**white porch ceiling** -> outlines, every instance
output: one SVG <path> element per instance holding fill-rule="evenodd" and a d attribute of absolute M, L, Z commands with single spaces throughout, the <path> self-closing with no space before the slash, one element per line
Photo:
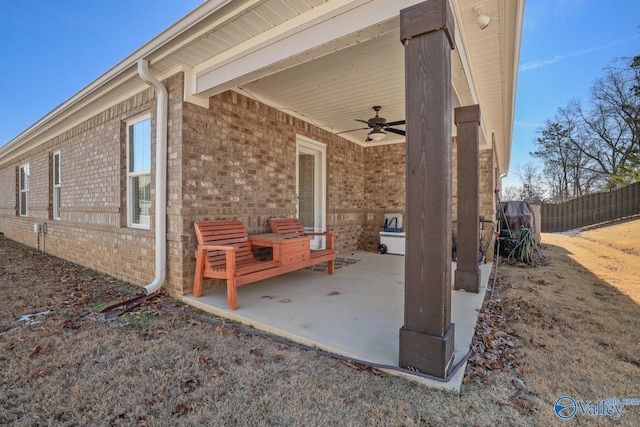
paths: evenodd
<path fill-rule="evenodd" d="M 399 37 L 398 19 L 394 19 L 393 28 L 373 39 L 353 45 L 333 53 L 240 86 L 239 90 L 283 110 L 292 112 L 333 133 L 338 133 L 367 126 L 362 123 L 354 119 L 366 120 L 374 116 L 373 105 L 383 106 L 380 115 L 390 121 L 404 120 L 405 99 L 404 50 Z M 340 135 L 361 145 L 365 142 L 369 130 L 358 130 Z M 403 142 L 405 137 L 388 133 L 383 142 Z M 404 125 L 395 127 L 404 130 Z"/>
<path fill-rule="evenodd" d="M 206 96 L 231 88 L 359 144 L 365 144 L 368 130 L 345 131 L 366 127 L 354 119 L 366 120 L 374 115 L 372 105 L 382 105 L 380 115 L 390 121 L 403 120 L 405 107 L 404 50 L 400 41 L 398 16 L 400 9 L 418 1 L 391 2 L 376 0 L 311 2 L 303 0 L 268 0 L 255 7 L 246 9 L 241 18 L 196 40 L 183 50 L 179 60 L 192 66 L 195 71 L 192 78 L 197 81 L 193 94 Z M 456 48 L 452 53 L 452 107 L 480 103 L 482 116 L 481 148 L 488 148 L 496 144 L 500 169 L 507 170 L 510 150 L 512 88 L 505 79 L 511 72 L 506 46 L 508 34 L 504 18 L 509 0 L 451 1 L 456 23 Z M 313 30 L 308 28 L 274 37 L 261 45 L 249 42 L 252 37 L 263 37 L 285 23 L 298 19 L 303 22 L 305 14 L 310 14 L 316 27 L 344 15 L 369 24 L 354 23 L 355 32 L 345 35 L 336 27 L 338 37 L 260 68 L 249 69 L 246 76 L 238 76 L 239 65 L 232 73 L 234 80 L 225 85 L 218 76 L 228 73 L 235 60 L 240 64 L 267 63 L 263 58 L 273 55 L 277 43 Z M 484 13 L 492 17 L 491 25 L 482 31 L 477 25 L 474 7 L 481 4 Z M 230 51 L 244 42 L 251 50 L 235 59 Z M 340 3 L 340 7 L 334 6 L 331 17 L 322 17 L 318 11 L 330 3 Z M 392 17 L 382 20 L 362 15 L 379 11 L 381 16 L 389 16 L 389 6 L 394 7 Z M 405 141 L 402 136 L 389 133 L 381 144 Z M 240 22 L 245 30 L 235 33 Z M 261 59 L 251 61 L 250 54 Z"/>

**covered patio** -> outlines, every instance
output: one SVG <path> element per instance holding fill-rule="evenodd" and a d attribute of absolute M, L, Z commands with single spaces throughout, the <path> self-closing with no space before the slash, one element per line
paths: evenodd
<path fill-rule="evenodd" d="M 445 381 L 426 377 L 399 367 L 399 329 L 403 322 L 404 298 L 404 256 L 358 251 L 341 256 L 348 261 L 332 275 L 309 269 L 301 270 L 238 288 L 238 311 L 227 308 L 225 286 L 205 290 L 201 298 L 185 295 L 182 301 L 209 313 L 244 324 L 299 343 L 372 365 L 385 365 L 384 371 L 392 374 L 409 376 L 413 380 L 435 387 L 459 391 L 466 366 L 464 359 L 470 347 L 480 309 L 488 286 L 492 263 L 481 264 L 481 284 L 479 293 L 455 291 L 452 284 L 452 322 L 456 327 L 455 341 L 454 366 L 462 362 L 458 370 Z"/>
<path fill-rule="evenodd" d="M 489 276 L 490 264 L 477 269 L 478 216 L 494 217 L 494 190 L 499 184 L 499 177 L 508 167 L 522 2 L 485 1 L 478 8 L 466 2 L 442 0 L 373 1 L 325 2 L 303 19 L 305 3 L 300 1 L 301 19 L 263 31 L 223 53 L 207 52 L 207 39 L 198 40 L 198 55 L 210 56 L 185 71 L 185 101 L 211 109 L 210 98 L 231 91 L 233 100 L 245 97 L 254 103 L 250 115 L 266 105 L 291 119 L 271 136 L 268 121 L 255 133 L 245 122 L 232 128 L 241 132 L 237 139 L 259 147 L 285 136 L 296 140 L 294 215 L 303 219 L 302 157 L 308 153 L 317 160 L 313 204 L 307 229 L 318 231 L 330 230 L 353 240 L 342 249 L 340 257 L 376 238 L 382 212 L 404 212 L 407 222 L 406 258 L 353 251 L 359 262 L 339 270 L 333 278 L 302 270 L 239 289 L 238 312 L 227 310 L 223 288 L 209 289 L 198 299 L 185 292 L 184 301 L 205 310 L 311 345 L 365 362 L 419 371 L 459 388 L 464 371 L 458 370 L 452 379 L 449 373 L 467 354 Z M 375 165 L 361 160 L 378 147 L 405 144 L 404 157 L 397 151 L 379 164 L 382 174 L 392 162 L 404 174 L 393 182 L 405 197 L 389 197 L 390 190 L 374 192 L 378 181 L 365 174 L 354 183 L 352 170 Z M 451 261 L 452 233 L 456 232 L 458 240 L 458 269 Z M 481 12 L 491 14 L 492 26 L 477 24 Z M 260 232 L 261 217 L 247 225 L 250 234 Z M 395 128 L 378 121 L 379 106 Z M 351 155 L 340 148 L 346 140 L 353 143 Z M 246 12 L 242 19 L 262 15 L 257 9 Z M 377 117 L 366 120 L 373 105 Z M 283 5 L 275 0 L 268 4 L 278 8 Z M 243 214 L 233 217 L 250 222 Z M 228 33 L 212 33 L 219 38 Z M 241 170 L 236 177 L 243 182 Z M 289 196 L 284 188 L 281 197 Z"/>
<path fill-rule="evenodd" d="M 488 266 L 477 269 L 479 217 L 495 218 L 495 189 L 500 187 L 500 177 L 508 171 L 524 0 L 276 0 L 209 0 L 129 56 L 7 145 L 12 163 L 3 176 L 15 181 L 19 155 L 27 153 L 40 164 L 43 178 L 52 161 L 38 147 L 68 132 L 60 143 L 69 157 L 92 145 L 105 150 L 90 159 L 77 156 L 85 174 L 74 171 L 78 189 L 91 183 L 97 165 L 112 163 L 110 175 L 95 177 L 109 199 L 71 202 L 52 232 L 59 252 L 92 266 L 104 257 L 87 253 L 86 248 L 105 247 L 112 255 L 100 268 L 145 286 L 147 293 L 162 288 L 191 304 L 218 310 L 224 317 L 247 316 L 242 322 L 261 324 L 358 359 L 414 369 L 443 379 L 467 351 L 473 328 L 476 311 L 457 299 L 475 298 L 479 308 L 488 279 Z M 300 217 L 307 231 L 329 231 L 337 234 L 336 251 L 342 258 L 353 252 L 360 262 L 338 270 L 334 277 L 309 271 L 291 273 L 240 289 L 238 313 L 228 313 L 213 287 L 200 300 L 192 297 L 195 269 L 195 220 L 240 219 L 250 234 L 265 233 L 270 217 Z M 149 134 L 149 180 L 149 227 L 130 226 L 127 216 L 138 210 L 127 173 L 128 127 L 141 116 L 151 127 Z M 375 247 L 385 213 L 399 212 L 405 216 L 406 258 L 352 251 Z M 51 193 L 41 178 L 41 218 L 49 216 Z M 31 219 L 16 218 L 24 236 L 31 235 Z M 457 238 L 458 268 L 452 267 L 452 239 Z M 15 194 L 10 194 L 5 205 L 15 214 Z M 79 245 L 78 234 L 95 245 Z M 474 319 L 467 324 L 461 319 L 471 314 Z"/>

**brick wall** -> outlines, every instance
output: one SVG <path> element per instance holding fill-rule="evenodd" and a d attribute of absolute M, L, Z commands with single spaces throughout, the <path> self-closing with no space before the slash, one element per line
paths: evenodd
<path fill-rule="evenodd" d="M 458 187 L 457 170 L 457 160 L 458 144 L 457 137 L 453 136 L 452 139 L 452 242 L 457 242 L 457 237 L 458 233 L 457 228 L 457 191 Z"/>
<path fill-rule="evenodd" d="M 327 167 L 327 230 L 337 232 L 336 246 L 338 253 L 353 250 L 359 246 L 364 204 L 364 176 L 361 167 L 363 148 L 287 114 L 235 92 L 229 91 L 210 98 L 208 110 L 185 102 L 183 106 L 183 131 L 184 143 L 181 148 L 181 158 L 177 155 L 169 161 L 182 162 L 182 176 L 174 184 L 181 189 L 171 199 L 177 199 L 180 193 L 181 226 L 183 241 L 181 252 L 184 256 L 181 273 L 185 287 L 177 293 L 191 293 L 195 262 L 193 255 L 197 244 L 193 224 L 197 219 L 242 219 L 250 235 L 269 231 L 268 218 L 283 216 L 294 216 L 296 212 L 296 135 L 302 135 L 326 145 Z M 205 286 L 216 283 L 210 280 Z"/>
<path fill-rule="evenodd" d="M 496 201 L 494 191 L 496 187 L 497 162 L 495 158 L 495 152 L 491 149 L 480 150 L 480 215 L 492 221 L 496 221 Z M 488 260 L 493 260 L 494 237 L 490 235 L 489 230 L 485 230 L 483 238 L 491 240 L 487 254 Z M 486 224 L 488 229 L 492 224 Z"/>
<path fill-rule="evenodd" d="M 3 189 L 0 192 L 0 218 L 5 217 L 11 217 L 17 215 L 18 204 L 17 200 L 18 164 L 11 164 L 0 168 L 0 189 Z"/>
<path fill-rule="evenodd" d="M 365 221 L 360 247 L 369 250 L 375 250 L 379 243 L 379 233 L 384 225 L 384 213 L 400 213 L 405 214 L 406 180 L 405 164 L 406 160 L 406 143 L 368 147 L 365 151 L 365 171 L 366 175 L 365 194 Z"/>
<path fill-rule="evenodd" d="M 268 218 L 296 215 L 296 136 L 301 135 L 326 145 L 327 167 L 327 230 L 337 233 L 336 245 L 339 253 L 377 248 L 384 212 L 405 212 L 405 144 L 362 147 L 304 121 L 232 91 L 211 97 L 209 109 L 182 102 L 182 74 L 165 80 L 169 93 L 168 150 L 167 245 L 168 263 L 166 289 L 175 295 L 190 294 L 194 275 L 196 239 L 192 223 L 202 219 L 241 219 L 251 234 L 268 231 Z M 152 193 L 151 230 L 126 228 L 126 120 L 148 111 L 152 118 L 152 187 L 155 174 L 155 92 L 147 89 L 31 150 L 0 169 L 0 184 L 5 191 L 0 192 L 0 232 L 13 239 L 35 247 L 34 222 L 48 222 L 47 252 L 140 285 L 148 284 L 154 277 L 154 253 L 155 189 Z M 27 219 L 17 216 L 17 167 L 26 162 L 31 166 L 31 215 Z M 52 152 L 61 151 L 62 169 L 61 221 L 52 221 Z M 481 163 L 491 164 L 482 171 L 482 179 L 493 185 L 493 158 L 490 151 L 482 154 Z M 484 213 L 491 201 L 484 201 L 481 208 Z"/>
<path fill-rule="evenodd" d="M 107 273 L 119 278 L 142 285 L 150 282 L 154 275 L 154 231 L 126 228 L 126 137 L 125 120 L 144 112 L 150 112 L 155 123 L 155 92 L 148 89 L 41 144 L 3 167 L 0 173 L 3 189 L 0 201 L 0 231 L 10 238 L 31 246 L 36 246 L 36 237 L 33 228 L 34 223 L 47 223 L 46 252 Z M 26 162 L 30 163 L 30 216 L 25 218 L 16 216 L 17 168 Z M 52 220 L 52 153 L 59 150 L 61 154 L 62 183 L 61 220 Z M 170 112 L 181 106 L 182 77 L 176 76 L 165 81 L 170 91 Z M 180 137 L 181 130 L 176 131 L 170 122 L 170 141 Z M 152 160 L 155 152 L 155 132 L 152 132 Z M 156 169 L 152 166 L 152 176 Z M 44 243 L 41 237 L 41 250 Z"/>

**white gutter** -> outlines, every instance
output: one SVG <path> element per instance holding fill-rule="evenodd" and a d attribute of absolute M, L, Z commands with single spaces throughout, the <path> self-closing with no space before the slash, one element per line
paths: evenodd
<path fill-rule="evenodd" d="M 166 275 L 166 211 L 167 189 L 166 185 L 167 175 L 167 138 L 168 92 L 165 86 L 149 72 L 148 65 L 150 61 L 140 58 L 137 63 L 138 73 L 142 80 L 154 88 L 156 92 L 157 111 L 156 116 L 156 166 L 155 193 L 156 197 L 155 220 L 155 276 L 152 282 L 144 287 L 147 295 L 155 292 L 161 288 L 164 283 Z"/>

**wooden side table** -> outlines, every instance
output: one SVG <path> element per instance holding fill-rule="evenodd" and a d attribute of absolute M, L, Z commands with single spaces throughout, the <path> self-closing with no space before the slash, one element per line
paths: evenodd
<path fill-rule="evenodd" d="M 249 238 L 253 246 L 271 247 L 273 252 L 273 260 L 282 262 L 283 266 L 303 262 L 308 262 L 310 259 L 310 236 L 286 235 L 274 233 L 265 233 L 267 234 L 250 235 Z"/>

